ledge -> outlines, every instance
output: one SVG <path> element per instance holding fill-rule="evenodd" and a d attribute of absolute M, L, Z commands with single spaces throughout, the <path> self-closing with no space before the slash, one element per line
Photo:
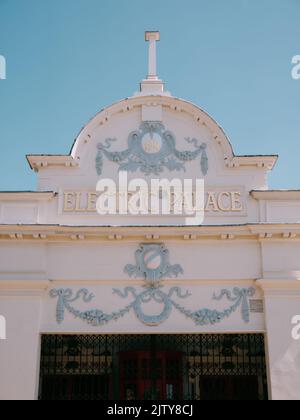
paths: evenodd
<path fill-rule="evenodd" d="M 80 166 L 78 161 L 77 163 L 72 156 L 68 155 L 27 155 L 26 157 L 31 169 L 37 172 L 41 169 L 48 168 L 50 166 L 55 167 L 72 168 Z"/>
<path fill-rule="evenodd" d="M 265 289 L 276 289 L 280 290 L 283 289 L 287 289 L 300 290 L 300 278 L 298 279 L 293 279 L 289 278 L 283 279 L 269 279 L 263 278 L 265 279 L 259 279 L 255 282 L 260 286 Z"/>
<path fill-rule="evenodd" d="M 0 201 L 49 201 L 53 199 L 56 195 L 56 193 L 52 191 L 39 192 L 27 191 L 0 191 Z"/>
<path fill-rule="evenodd" d="M 276 164 L 278 160 L 279 156 L 277 155 L 250 155 L 246 156 L 235 156 L 232 158 L 225 159 L 226 166 L 230 168 L 249 167 L 255 167 L 263 169 L 272 170 Z"/>
<path fill-rule="evenodd" d="M 279 298 L 285 297 L 291 299 L 300 299 L 300 280 L 284 279 L 261 279 L 256 281 L 256 285 L 262 289 L 266 297 L 270 297 Z"/>
<path fill-rule="evenodd" d="M 33 297 L 37 296 L 39 297 L 45 293 L 51 283 L 47 280 L 40 281 L 40 280 L 35 281 L 31 280 L 0 280 L 0 299 L 2 295 L 3 297 L 15 296 L 22 296 Z"/>
<path fill-rule="evenodd" d="M 121 241 L 128 240 L 156 242 L 164 240 L 177 240 L 190 241 L 212 239 L 226 241 L 240 240 L 289 241 L 298 241 L 300 238 L 300 223 L 298 224 L 258 224 L 197 226 L 193 227 L 189 226 L 99 226 L 43 225 L 36 224 L 26 225 L 0 225 L 0 240 L 12 240 L 20 241 L 25 240 L 36 241 L 40 240 L 48 242 L 49 241 L 101 241 L 105 240 L 112 241 Z"/>
<path fill-rule="evenodd" d="M 226 168 L 235 169 L 242 167 L 252 167 L 270 170 L 271 171 L 274 167 L 278 159 L 278 155 L 255 155 L 251 156 L 234 156 L 230 158 L 224 158 Z M 50 166 L 55 167 L 73 168 L 79 166 L 79 162 L 78 162 L 70 155 L 27 155 L 26 157 L 32 170 L 39 171 L 40 169 L 44 169 Z"/>
<path fill-rule="evenodd" d="M 299 200 L 300 202 L 300 190 L 254 190 L 250 192 L 250 193 L 253 198 L 257 200 Z"/>

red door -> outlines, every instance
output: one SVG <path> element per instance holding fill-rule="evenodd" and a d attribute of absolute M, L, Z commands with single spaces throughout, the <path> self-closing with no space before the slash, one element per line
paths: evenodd
<path fill-rule="evenodd" d="M 120 370 L 120 396 L 122 400 L 181 400 L 183 396 L 183 354 L 179 352 L 157 352 L 153 355 L 151 351 L 132 351 L 130 352 L 123 352 L 119 354 Z"/>

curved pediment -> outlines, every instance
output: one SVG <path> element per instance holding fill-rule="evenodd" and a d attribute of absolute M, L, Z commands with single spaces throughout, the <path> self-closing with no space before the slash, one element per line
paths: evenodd
<path fill-rule="evenodd" d="M 120 172 L 127 172 L 129 182 L 142 178 L 149 186 L 153 179 L 173 181 L 178 179 L 184 186 L 185 180 L 205 180 L 205 201 L 206 223 L 223 223 L 230 220 L 235 223 L 243 223 L 247 220 L 256 220 L 258 213 L 257 205 L 250 196 L 249 191 L 267 189 L 267 172 L 272 169 L 277 159 L 277 156 L 235 156 L 231 145 L 226 135 L 219 125 L 206 113 L 191 103 L 168 96 L 138 96 L 121 101 L 101 111 L 84 127 L 73 145 L 70 156 L 28 156 L 30 164 L 39 174 L 39 190 L 58 192 L 59 219 L 82 223 L 86 218 L 86 223 L 116 223 L 121 225 L 141 223 L 146 224 L 174 224 L 182 223 L 181 218 L 167 217 L 150 220 L 151 216 L 137 218 L 133 216 L 102 218 L 95 212 L 97 184 L 99 180 L 111 180 L 120 187 Z"/>
<path fill-rule="evenodd" d="M 208 114 L 198 107 L 190 103 L 177 98 L 160 96 L 156 97 L 151 96 L 149 97 L 134 97 L 117 103 L 103 110 L 94 117 L 82 130 L 72 147 L 71 154 L 75 160 L 79 158 L 86 144 L 90 142 L 99 132 L 99 128 L 103 128 L 108 125 L 111 120 L 123 114 L 129 117 L 129 113 L 140 112 L 140 122 L 160 122 L 165 125 L 167 130 L 173 130 L 175 136 L 174 127 L 166 127 L 167 119 L 170 126 L 170 119 L 180 121 L 188 120 L 188 124 L 197 126 L 199 132 L 197 134 L 203 138 L 210 138 L 211 142 L 215 143 L 215 147 L 220 148 L 225 160 L 229 160 L 234 157 L 233 148 L 228 138 L 222 129 Z M 179 141 L 184 140 L 179 138 Z"/>
<path fill-rule="evenodd" d="M 186 172 L 191 177 L 200 176 L 199 165 L 203 176 L 219 175 L 227 169 L 242 168 L 261 168 L 267 171 L 272 169 L 278 156 L 235 156 L 231 143 L 222 128 L 205 112 L 198 107 L 183 100 L 167 96 L 142 96 L 123 100 L 101 111 L 84 127 L 75 141 L 69 156 L 28 156 L 31 167 L 37 171 L 50 166 L 77 168 L 82 176 L 90 178 L 91 182 L 100 175 L 112 175 L 113 171 L 124 167 L 132 172 L 135 168 L 140 175 L 147 174 L 147 165 L 160 165 L 164 167 L 163 175 L 168 177 L 168 172 Z M 157 141 L 153 141 L 151 130 L 144 131 L 144 135 L 151 134 L 151 139 L 141 139 L 143 149 L 137 150 L 138 145 L 133 146 L 132 136 L 141 134 L 147 123 L 159 123 L 153 131 Z M 196 166 L 190 165 L 198 156 L 200 160 Z M 170 136 L 169 146 L 165 145 L 164 138 Z M 96 163 L 96 159 L 102 159 L 102 154 L 105 161 Z M 124 160 L 120 154 L 113 155 L 109 153 L 123 153 Z M 124 165 L 108 165 L 114 162 Z M 137 159 L 141 160 L 141 165 L 136 164 Z M 130 149 L 134 149 L 135 153 L 130 153 Z M 101 148 L 103 153 L 98 153 Z M 167 164 L 162 164 L 163 159 Z M 102 164 L 102 170 L 98 169 Z M 252 187 L 258 189 L 258 185 Z M 204 168 L 207 163 L 208 169 Z"/>

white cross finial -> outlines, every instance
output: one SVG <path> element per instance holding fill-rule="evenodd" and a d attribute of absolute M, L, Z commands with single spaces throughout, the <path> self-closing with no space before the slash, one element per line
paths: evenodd
<path fill-rule="evenodd" d="M 156 80 L 158 79 L 157 72 L 157 63 L 156 46 L 156 42 L 161 40 L 160 39 L 160 33 L 157 31 L 147 31 L 145 34 L 145 40 L 150 43 L 149 44 L 149 59 L 148 76 L 148 80 Z"/>
<path fill-rule="evenodd" d="M 157 31 L 146 31 L 145 34 L 145 39 L 149 44 L 149 54 L 148 75 L 146 79 L 141 82 L 140 87 L 140 92 L 135 94 L 137 96 L 160 95 L 171 96 L 169 92 L 164 92 L 164 84 L 162 80 L 160 80 L 157 74 L 157 65 L 156 44 L 160 39 L 160 33 Z"/>

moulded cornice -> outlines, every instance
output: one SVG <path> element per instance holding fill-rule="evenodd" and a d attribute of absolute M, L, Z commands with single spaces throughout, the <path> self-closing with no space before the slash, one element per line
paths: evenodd
<path fill-rule="evenodd" d="M 68 155 L 27 155 L 26 157 L 28 161 L 31 168 L 32 169 L 37 172 L 42 169 L 50 167 L 74 168 L 79 166 L 79 162 L 76 161 L 72 156 Z"/>
<path fill-rule="evenodd" d="M 41 280 L 43 281 L 37 280 L 38 281 L 30 280 L 0 280 L 0 296 L 41 296 L 48 288 L 51 283 L 47 280 Z"/>
<path fill-rule="evenodd" d="M 285 296 L 289 298 L 300 298 L 300 280 L 294 279 L 260 279 L 256 281 L 257 286 L 261 288 L 266 296 L 275 297 L 281 297 Z"/>
<path fill-rule="evenodd" d="M 179 226 L 123 226 L 118 227 L 102 226 L 85 226 L 41 225 L 35 225 L 0 225 L 0 240 L 62 241 L 102 241 L 106 240 L 113 241 L 117 241 L 134 240 L 155 242 L 169 239 L 174 240 L 192 241 L 199 240 L 273 240 L 300 240 L 300 224 L 260 224 L 199 226 L 195 227 Z"/>
<path fill-rule="evenodd" d="M 299 200 L 300 202 L 300 190 L 264 190 L 258 191 L 260 190 L 255 190 L 250 193 L 253 198 L 257 200 L 278 200 L 276 201 L 285 200 Z"/>
<path fill-rule="evenodd" d="M 45 192 L 21 191 L 1 192 L 0 190 L 0 201 L 18 201 L 22 202 L 29 201 L 49 201 L 53 199 L 57 193 L 53 192 Z"/>

